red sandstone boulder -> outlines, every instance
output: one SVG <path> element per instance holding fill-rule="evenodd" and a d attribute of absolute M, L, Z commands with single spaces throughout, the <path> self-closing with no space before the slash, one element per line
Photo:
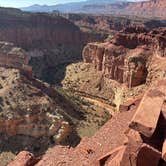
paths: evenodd
<path fill-rule="evenodd" d="M 144 143 L 141 147 L 137 156 L 137 166 L 148 166 L 150 163 L 150 166 L 158 166 L 159 161 L 161 156 L 161 153 L 157 150 L 145 144 Z"/>
<path fill-rule="evenodd" d="M 165 94 L 157 88 L 153 88 L 148 91 L 143 98 L 129 126 L 133 129 L 139 132 L 148 137 L 151 137 L 156 129 L 159 118 L 159 117 L 161 110 L 162 104 L 163 106 L 164 98 Z"/>
<path fill-rule="evenodd" d="M 33 154 L 29 152 L 25 151 L 23 151 L 19 153 L 14 160 L 14 161 L 7 165 L 10 166 L 33 166 L 37 161 Z"/>

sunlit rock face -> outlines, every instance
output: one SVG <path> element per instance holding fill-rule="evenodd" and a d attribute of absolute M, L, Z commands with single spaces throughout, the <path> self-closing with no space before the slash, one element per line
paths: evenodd
<path fill-rule="evenodd" d="M 30 137 L 39 138 L 44 136 L 46 137 L 57 136 L 58 142 L 70 132 L 69 125 L 64 119 L 63 116 L 58 113 L 58 108 L 53 99 L 49 97 L 49 93 L 45 93 L 43 90 L 49 91 L 49 86 L 37 80 L 32 77 L 32 70 L 30 66 L 28 66 L 28 57 L 26 56 L 26 52 L 22 49 L 14 46 L 14 44 L 5 42 L 0 42 L 0 104 L 0 132 L 9 136 L 22 135 Z"/>
<path fill-rule="evenodd" d="M 165 28 L 155 29 L 149 32 L 141 28 L 134 27 L 130 27 L 115 35 L 113 39 L 104 43 L 90 43 L 85 46 L 83 52 L 83 58 L 85 63 L 93 63 L 96 69 L 102 71 L 105 77 L 115 80 L 121 83 L 125 83 L 129 87 L 133 87 L 145 83 L 148 75 L 148 71 L 152 57 L 166 57 L 166 51 L 165 47 L 166 42 L 164 37 L 166 32 Z M 136 28 L 135 32 L 133 30 Z"/>

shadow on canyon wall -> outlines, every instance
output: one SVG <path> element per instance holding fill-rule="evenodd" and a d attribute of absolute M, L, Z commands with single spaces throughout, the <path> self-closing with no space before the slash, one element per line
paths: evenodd
<path fill-rule="evenodd" d="M 55 45 L 53 48 L 42 50 L 43 51 L 39 50 L 44 54 L 41 56 L 37 56 L 31 57 L 30 64 L 33 68 L 33 73 L 35 77 L 44 81 L 50 84 L 55 85 L 61 86 L 61 82 L 64 78 L 66 74 L 66 67 L 71 64 L 80 61 L 82 61 L 82 52 L 84 45 L 85 44 L 72 45 L 58 44 L 60 45 Z"/>
<path fill-rule="evenodd" d="M 67 66 L 73 63 L 77 62 L 78 61 L 75 61 L 71 62 L 59 64 L 57 66 L 53 67 L 49 67 L 43 72 L 45 73 L 44 76 L 45 74 L 44 80 L 51 84 L 55 84 L 56 85 L 61 86 L 61 83 L 64 78 L 65 78 L 66 74 L 66 70 Z M 80 60 L 81 62 L 81 59 Z"/>

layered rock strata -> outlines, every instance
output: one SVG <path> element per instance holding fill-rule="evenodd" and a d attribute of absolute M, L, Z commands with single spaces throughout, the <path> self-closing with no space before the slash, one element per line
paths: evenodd
<path fill-rule="evenodd" d="M 75 9 L 75 11 L 70 10 L 72 9 L 67 9 L 72 12 L 71 13 L 75 12 L 76 13 L 88 13 L 95 14 L 112 15 L 124 15 L 140 17 L 147 18 L 155 18 L 164 19 L 166 18 L 166 14 L 165 12 L 166 8 L 166 4 L 165 0 L 143 0 L 145 1 L 137 2 L 139 1 L 133 2 L 120 2 L 112 1 L 115 3 L 108 3 L 110 2 L 102 3 L 98 3 L 100 4 L 94 3 L 82 5 L 81 7 Z"/>
<path fill-rule="evenodd" d="M 125 83 L 129 87 L 133 87 L 145 83 L 148 76 L 148 70 L 150 67 L 151 57 L 165 57 L 166 55 L 165 42 L 166 44 L 166 32 L 165 28 L 157 29 L 150 31 L 152 32 L 147 32 L 141 28 L 129 27 L 122 32 L 118 34 L 111 40 L 104 43 L 90 43 L 84 48 L 83 53 L 83 59 L 85 63 L 90 63 L 94 64 L 95 68 L 103 72 L 104 76 L 111 79 L 116 80 L 121 83 Z"/>

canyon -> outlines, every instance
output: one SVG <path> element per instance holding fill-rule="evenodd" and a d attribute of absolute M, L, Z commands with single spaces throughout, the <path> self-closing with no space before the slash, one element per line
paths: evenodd
<path fill-rule="evenodd" d="M 0 166 L 52 166 L 56 165 L 91 166 L 164 166 L 166 162 L 166 118 L 165 114 L 166 102 L 166 37 L 165 6 L 165 2 L 161 0 L 150 0 L 152 1 L 129 3 L 131 2 L 119 2 L 105 5 L 104 11 L 105 15 L 66 13 L 55 11 L 51 13 L 31 13 L 12 8 L 0 8 L 0 43 Z M 106 15 L 105 9 L 110 7 L 117 10 L 117 15 Z M 126 16 L 125 10 L 130 10 L 130 16 Z M 89 4 L 85 9 L 91 8 Z"/>
<path fill-rule="evenodd" d="M 23 12 L 18 9 L 4 8 L 0 8 L 0 16 L 1 14 L 0 23 L 0 37 L 1 41 L 4 41 L 13 43 L 17 46 L 22 48 L 26 51 L 28 56 L 31 60 L 31 64 L 33 68 L 34 73 L 37 77 L 46 81 L 51 81 L 53 76 L 52 75 L 53 72 L 56 72 L 57 68 L 56 66 L 71 63 L 76 60 L 80 60 L 81 56 L 81 51 L 85 43 L 95 41 L 102 41 L 106 36 L 98 33 L 93 34 L 91 33 L 85 33 L 81 31 L 79 27 L 75 25 L 70 21 L 60 16 L 52 16 L 46 13 L 33 13 Z"/>
<path fill-rule="evenodd" d="M 83 63 L 77 63 L 70 65 L 67 69 L 66 75 L 62 83 L 63 87 L 67 89 L 71 89 L 84 96 L 89 97 L 99 98 L 100 101 L 108 102 L 112 105 L 116 105 L 118 109 L 118 107 L 125 101 L 146 91 L 147 87 L 157 79 L 164 77 L 165 73 L 165 64 L 164 60 L 165 54 L 165 28 L 160 28 L 149 31 L 147 29 L 140 27 L 129 27 L 119 32 L 118 32 L 112 38 L 108 38 L 105 42 L 99 43 L 101 42 L 89 43 L 84 47 L 82 55 L 83 55 Z"/>
<path fill-rule="evenodd" d="M 38 156 L 42 155 L 50 147 L 57 144 L 63 144 L 71 146 L 75 146 L 80 140 L 80 133 L 88 132 L 89 129 L 85 127 L 83 123 L 88 123 L 84 116 L 93 117 L 92 108 L 89 108 L 90 104 L 86 108 L 90 112 L 86 112 L 82 105 L 80 106 L 75 103 L 74 99 L 68 97 L 61 89 L 47 83 L 34 78 L 32 68 L 29 64 L 30 59 L 25 50 L 16 46 L 12 43 L 6 42 L 0 42 L 0 134 L 1 132 L 0 141 L 0 165 L 5 165 L 11 161 L 17 152 L 26 149 Z M 94 113 L 97 117 L 92 119 L 89 123 L 94 125 L 94 131 L 89 132 L 93 134 L 110 116 L 107 112 L 102 112 L 99 117 L 98 113 Z M 81 100 L 77 99 L 78 100 L 81 104 Z"/>
<path fill-rule="evenodd" d="M 118 32 L 112 39 L 102 43 L 90 43 L 85 46 L 82 54 L 84 63 L 79 63 L 80 72 L 71 73 L 71 78 L 83 72 L 87 72 L 86 75 L 88 75 L 88 70 L 82 68 L 83 65 L 90 66 L 90 71 L 93 72 L 92 69 L 96 72 L 97 76 L 102 75 L 102 82 L 98 91 L 102 91 L 105 85 L 106 79 L 111 80 L 108 86 L 124 89 L 125 99 L 120 101 L 119 106 L 118 105 L 118 101 L 111 103 L 109 109 L 119 109 L 116 112 L 112 113 L 112 118 L 105 124 L 91 137 L 84 137 L 76 147 L 70 147 L 59 145 L 55 146 L 47 151 L 40 160 L 27 151 L 20 152 L 16 158 L 8 166 L 13 166 L 22 163 L 25 165 L 32 163 L 31 165 L 41 166 L 54 164 L 52 165 L 107 165 L 130 166 L 131 164 L 137 166 L 145 166 L 149 165 L 156 166 L 161 166 L 165 165 L 165 98 L 166 94 L 165 87 L 166 86 L 165 73 L 166 62 L 165 60 L 166 28 L 159 28 L 149 31 L 141 27 L 128 27 L 122 31 Z M 82 82 L 82 84 L 86 84 L 87 91 L 79 92 L 88 94 L 92 88 L 91 79 L 87 82 Z M 113 90 L 108 92 L 113 94 L 112 102 L 118 92 Z M 70 86 L 78 93 L 76 86 L 71 83 Z M 139 86 L 141 91 L 137 92 Z M 92 101 L 96 103 L 97 99 Z M 95 81 L 93 77 L 91 78 Z"/>
<path fill-rule="evenodd" d="M 26 53 L 26 51 L 21 48 L 17 47 L 12 43 L 4 42 L 0 42 L 0 134 L 1 132 L 0 141 L 0 165 L 5 165 L 11 161 L 18 151 L 27 150 L 34 154 L 36 156 L 40 156 L 51 147 L 58 144 L 74 146 L 80 141 L 81 133 L 88 132 L 88 127 L 84 129 L 84 124 L 89 123 L 94 125 L 94 131 L 89 132 L 93 134 L 110 116 L 107 112 L 99 113 L 95 113 L 96 118 L 90 119 L 93 115 L 91 105 L 85 107 L 89 112 L 85 111 L 82 104 L 81 106 L 76 103 L 75 99 L 69 98 L 61 89 L 40 80 L 34 78 L 32 68 L 29 64 L 29 58 Z M 88 120 L 83 116 L 89 116 Z M 81 103 L 78 98 L 77 101 Z"/>

